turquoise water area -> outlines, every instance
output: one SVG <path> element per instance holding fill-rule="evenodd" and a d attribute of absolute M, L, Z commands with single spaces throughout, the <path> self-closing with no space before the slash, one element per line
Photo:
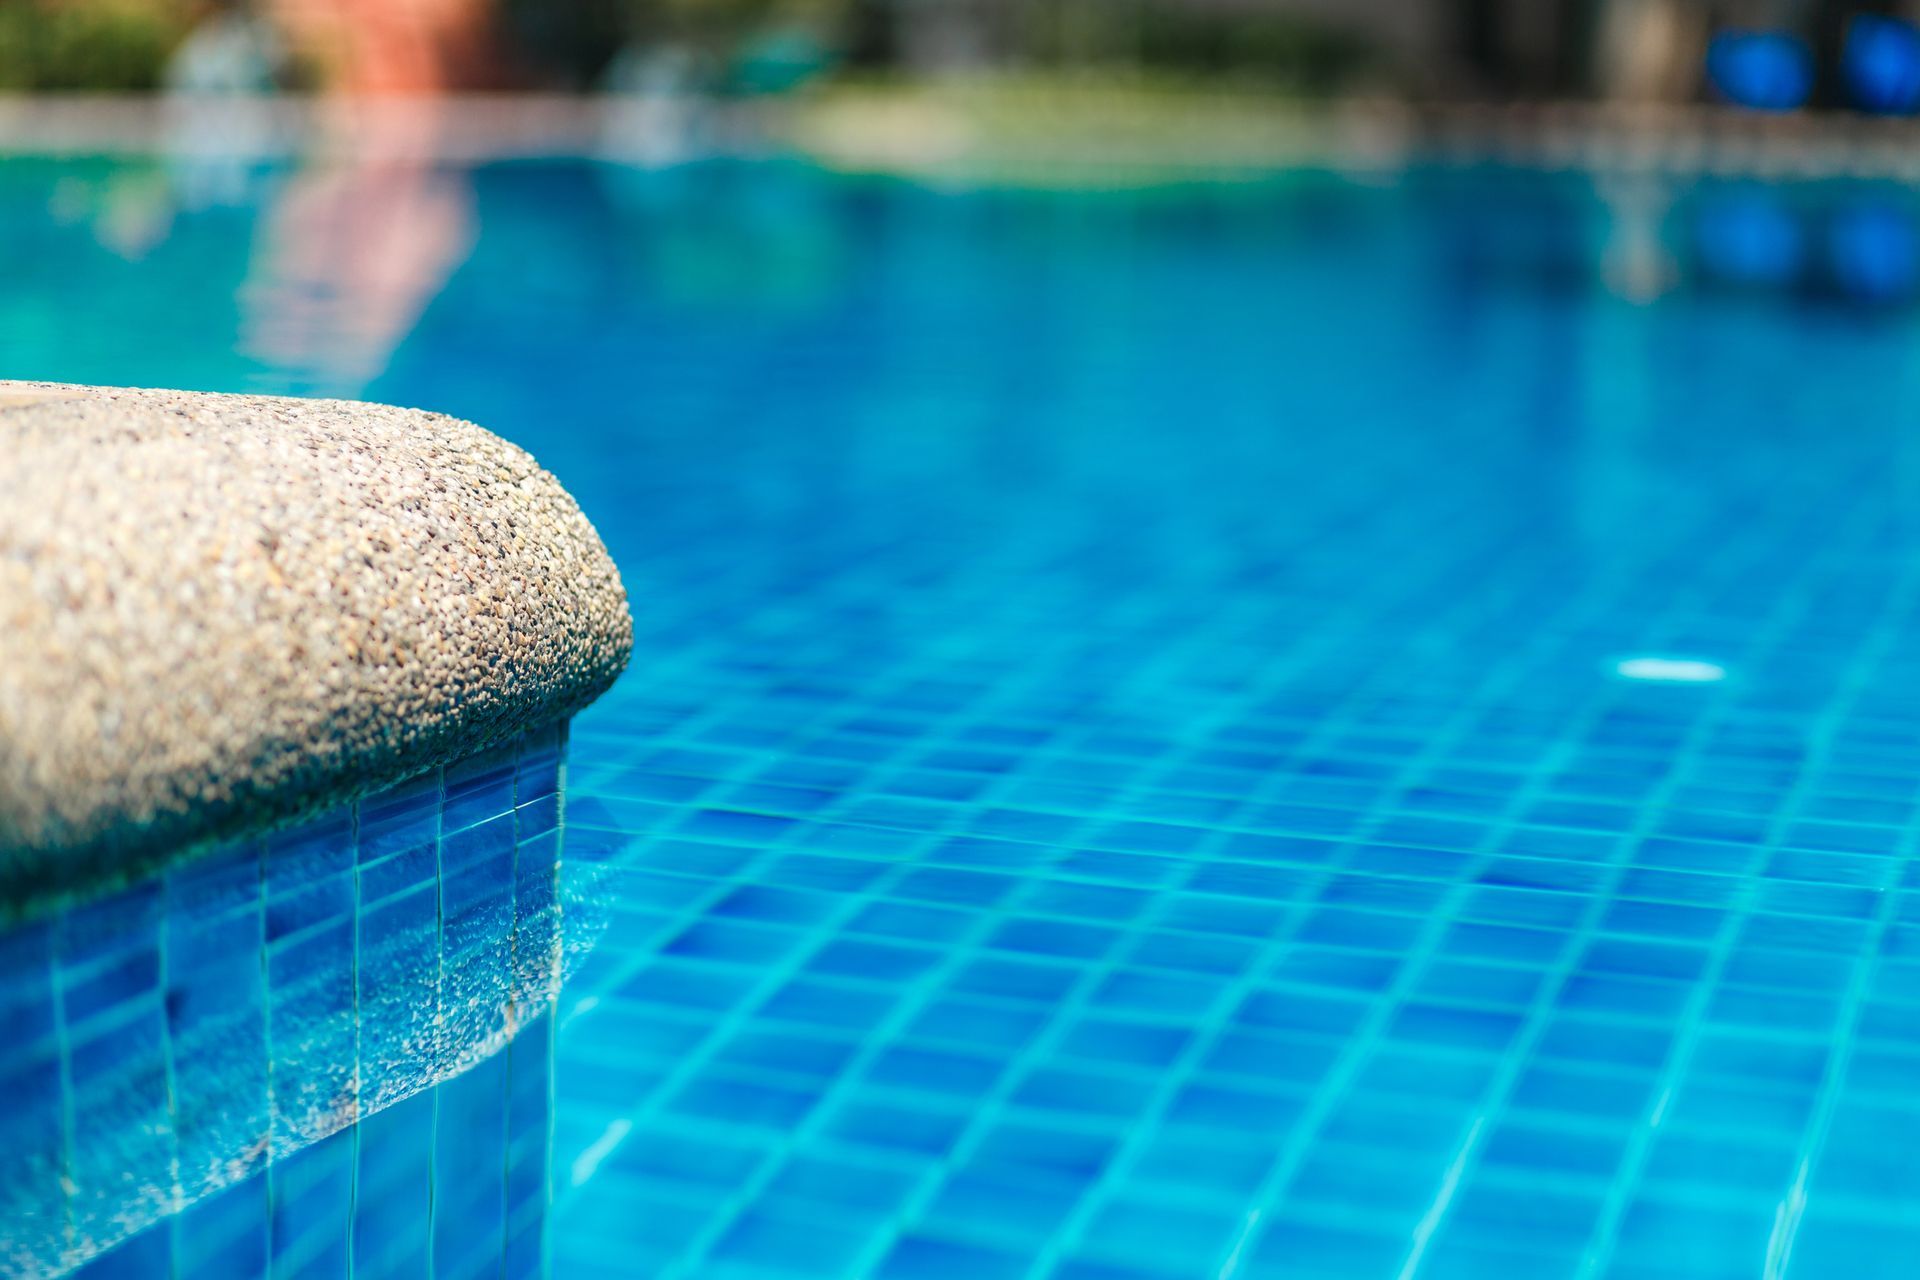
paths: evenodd
<path fill-rule="evenodd" d="M 632 671 L 574 726 L 564 858 L 591 881 L 595 938 L 554 1011 L 547 1267 L 555 1277 L 1208 1277 L 1887 1277 L 1911 1275 L 1920 1191 L 1920 343 L 1914 197 L 1874 184 L 1753 185 L 1434 169 L 1116 192 L 941 191 L 772 163 L 653 171 L 560 160 L 466 168 L 391 161 L 254 169 L 139 160 L 14 160 L 0 166 L 0 375 L 368 396 L 470 416 L 528 447 L 575 491 L 624 569 L 639 632 Z"/>

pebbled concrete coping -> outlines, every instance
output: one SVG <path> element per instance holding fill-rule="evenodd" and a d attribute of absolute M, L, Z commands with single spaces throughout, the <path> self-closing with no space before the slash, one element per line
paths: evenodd
<path fill-rule="evenodd" d="M 14 915 L 47 898 L 124 878 L 204 842 L 244 835 L 334 805 L 571 714 L 609 687 L 631 655 L 632 625 L 619 575 L 597 534 L 561 485 L 525 452 L 475 425 L 438 414 L 364 403 L 0 381 L 0 914 Z"/>

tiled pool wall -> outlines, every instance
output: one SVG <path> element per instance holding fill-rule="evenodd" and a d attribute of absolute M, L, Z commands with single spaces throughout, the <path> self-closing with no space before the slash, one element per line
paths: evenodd
<path fill-rule="evenodd" d="M 230 843 L 133 886 L 20 925 L 0 937 L 0 1219 L 8 1223 L 0 1271 L 12 1276 L 293 1276 L 533 1275 L 540 1269 L 550 1122 L 551 1006 L 562 958 L 558 882 L 566 729 L 558 724 L 268 836 Z"/>

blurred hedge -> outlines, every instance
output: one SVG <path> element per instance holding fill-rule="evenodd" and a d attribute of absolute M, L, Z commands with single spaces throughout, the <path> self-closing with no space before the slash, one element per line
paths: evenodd
<path fill-rule="evenodd" d="M 134 91 L 154 89 L 160 84 L 169 55 L 189 29 L 185 7 L 153 0 L 0 0 L 0 89 L 19 91 Z"/>
<path fill-rule="evenodd" d="M 781 42 L 814 41 L 826 61 L 852 67 L 864 75 L 926 68 L 903 67 L 916 25 L 972 26 L 969 46 L 990 65 L 972 70 L 1144 72 L 1168 81 L 1216 82 L 1222 78 L 1308 97 L 1334 93 L 1384 69 L 1386 60 L 1352 29 L 1300 14 L 1275 0 L 872 0 L 494 0 L 509 47 L 532 69 L 572 87 L 594 83 L 623 45 L 672 46 L 722 65 L 748 60 Z"/>
<path fill-rule="evenodd" d="M 968 44 L 990 69 L 1035 71 L 1132 70 L 1210 84 L 1224 77 L 1309 96 L 1336 91 L 1377 67 L 1372 51 L 1334 27 L 1306 19 L 1272 0 L 800 0 L 489 0 L 510 58 L 531 87 L 586 88 L 596 83 L 622 48 L 674 46 L 720 69 L 714 88 L 774 89 L 831 65 L 850 65 L 867 74 L 930 69 L 909 65 L 918 28 L 972 26 Z M 136 91 L 159 86 L 169 57 L 196 17 L 211 14 L 234 0 L 0 0 L 0 90 Z M 243 6 L 270 15 L 272 6 L 254 0 Z"/>

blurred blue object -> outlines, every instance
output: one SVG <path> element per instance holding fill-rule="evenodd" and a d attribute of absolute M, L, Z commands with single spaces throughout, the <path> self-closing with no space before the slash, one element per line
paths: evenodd
<path fill-rule="evenodd" d="M 1843 72 L 1853 100 L 1862 110 L 1878 114 L 1910 114 L 1920 107 L 1920 31 L 1904 20 L 1877 15 L 1857 15 L 1849 25 L 1842 57 Z"/>
<path fill-rule="evenodd" d="M 1869 202 L 1838 211 L 1831 226 L 1828 245 L 1834 277 L 1841 290 L 1850 297 L 1873 302 L 1899 301 L 1911 296 L 1920 280 L 1920 243 L 1912 215 L 1903 208 L 1884 202 Z"/>
<path fill-rule="evenodd" d="M 1755 110 L 1787 112 L 1804 104 L 1814 81 L 1811 55 L 1803 42 L 1788 33 L 1777 31 L 1731 31 L 1719 32 L 1708 45 L 1707 72 L 1716 90 L 1729 102 Z"/>
<path fill-rule="evenodd" d="M 1766 188 L 1757 186 L 1733 189 L 1702 204 L 1695 226 L 1700 264 L 1709 276 L 1736 284 L 1774 286 L 1790 283 L 1800 272 L 1805 256 L 1805 235 L 1798 219 L 1776 193 Z"/>

